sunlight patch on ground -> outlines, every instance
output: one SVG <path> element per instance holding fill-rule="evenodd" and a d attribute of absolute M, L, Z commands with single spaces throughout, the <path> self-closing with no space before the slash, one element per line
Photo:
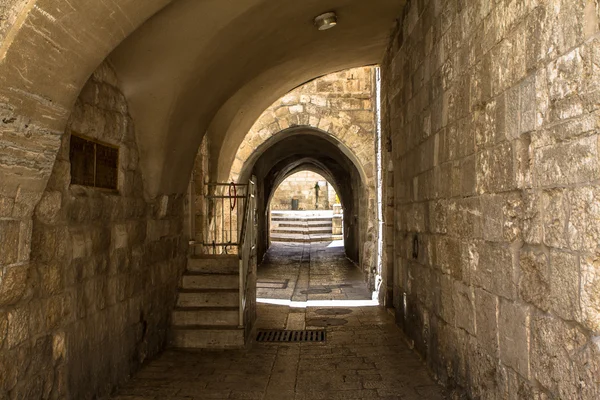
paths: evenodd
<path fill-rule="evenodd" d="M 342 240 L 334 240 L 326 247 L 330 248 L 339 247 L 344 247 L 344 241 Z"/>
<path fill-rule="evenodd" d="M 378 306 L 380 302 L 376 299 L 372 300 L 311 300 L 303 302 L 283 299 L 277 299 L 257 298 L 257 303 L 276 305 L 287 306 L 291 308 L 323 307 L 342 307 L 346 308 L 351 307 L 361 307 Z"/>

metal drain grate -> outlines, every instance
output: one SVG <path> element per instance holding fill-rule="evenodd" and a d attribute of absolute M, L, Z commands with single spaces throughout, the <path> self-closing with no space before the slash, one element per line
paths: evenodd
<path fill-rule="evenodd" d="M 257 336 L 257 342 L 324 342 L 326 339 L 326 334 L 325 330 L 259 330 Z"/>

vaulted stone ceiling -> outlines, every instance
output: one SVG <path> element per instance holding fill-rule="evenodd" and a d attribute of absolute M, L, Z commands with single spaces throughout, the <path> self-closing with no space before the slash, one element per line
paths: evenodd
<path fill-rule="evenodd" d="M 17 179 L 4 184 L 17 187 L 27 181 L 31 189 L 40 190 L 49 176 L 62 133 L 78 94 L 92 72 L 107 56 L 116 68 L 135 120 L 147 195 L 182 192 L 188 180 L 195 153 L 204 134 L 208 132 L 212 143 L 213 173 L 221 159 L 232 159 L 235 150 L 257 117 L 275 100 L 293 88 L 316 77 L 342 69 L 381 62 L 394 20 L 401 14 L 405 0 L 118 0 L 72 0 L 68 2 L 53 0 L 8 0 L 15 7 L 9 19 L 0 24 L 0 95 L 4 104 L 12 104 L 5 119 L 16 122 L 10 128 L 30 132 L 40 140 L 34 141 L 14 138 L 24 150 L 22 159 L 16 160 L 16 166 L 5 167 L 2 173 L 14 175 Z M 328 31 L 317 31 L 312 22 L 316 15 L 334 9 L 339 18 L 338 27 Z"/>
<path fill-rule="evenodd" d="M 206 131 L 210 137 L 213 174 L 219 166 L 219 158 L 229 160 L 258 116 L 275 100 L 293 88 L 311 79 L 337 70 L 380 62 L 395 18 L 399 16 L 403 0 L 310 0 L 296 1 L 266 0 L 208 1 L 180 0 L 172 3 L 152 18 L 120 45 L 110 57 L 122 81 L 137 127 L 145 176 L 151 192 L 179 192 L 185 187 L 196 149 Z M 317 31 L 312 22 L 316 15 L 334 9 L 339 17 L 339 26 L 328 31 Z"/>

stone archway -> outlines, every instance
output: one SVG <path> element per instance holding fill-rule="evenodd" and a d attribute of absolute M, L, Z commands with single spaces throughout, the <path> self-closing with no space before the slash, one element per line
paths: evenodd
<path fill-rule="evenodd" d="M 300 129 L 323 133 L 339 141 L 344 147 L 344 151 L 358 160 L 369 186 L 375 188 L 375 125 L 373 80 L 374 76 L 374 67 L 364 67 L 347 70 L 319 78 L 292 91 L 275 102 L 265 110 L 252 127 L 237 150 L 233 161 L 227 175 L 230 181 L 237 181 L 244 166 L 252 155 L 256 151 L 270 138 Z"/>
<path fill-rule="evenodd" d="M 336 190 L 343 204 L 344 212 L 344 245 L 347 256 L 358 263 L 368 281 L 372 282 L 373 251 L 375 244 L 375 210 L 373 206 L 373 191 L 369 189 L 366 176 L 357 158 L 352 155 L 348 156 L 344 145 L 331 136 L 313 129 L 297 128 L 272 137 L 264 143 L 249 157 L 240 174 L 239 178 L 242 182 L 255 174 L 259 185 L 257 199 L 259 220 L 258 225 L 259 235 L 258 252 L 260 258 L 265 253 L 269 243 L 268 232 L 268 202 L 279 183 L 291 173 L 308 167 L 316 169 L 336 186 Z"/>

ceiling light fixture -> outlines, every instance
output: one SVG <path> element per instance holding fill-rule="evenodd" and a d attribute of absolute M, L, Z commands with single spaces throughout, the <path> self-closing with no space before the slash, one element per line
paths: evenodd
<path fill-rule="evenodd" d="M 332 28 L 337 25 L 337 15 L 333 12 L 327 12 L 316 17 L 314 21 L 316 27 L 321 31 L 327 30 Z"/>

